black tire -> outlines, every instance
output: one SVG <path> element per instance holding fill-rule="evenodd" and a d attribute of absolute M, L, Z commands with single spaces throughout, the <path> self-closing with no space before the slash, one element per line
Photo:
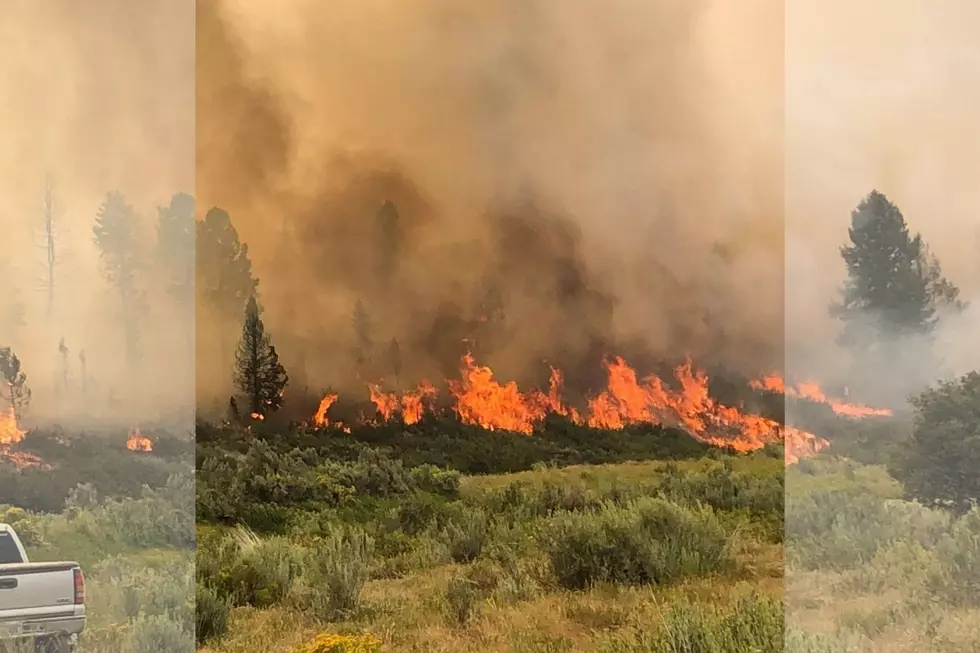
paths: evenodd
<path fill-rule="evenodd" d="M 60 636 L 55 636 L 41 640 L 35 641 L 35 649 L 36 653 L 75 653 L 69 638 Z"/>

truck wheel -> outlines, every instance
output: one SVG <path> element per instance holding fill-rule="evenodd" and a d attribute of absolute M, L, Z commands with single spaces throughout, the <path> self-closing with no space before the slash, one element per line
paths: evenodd
<path fill-rule="evenodd" d="M 42 640 L 35 641 L 35 653 L 75 653 L 68 638 L 60 637 L 52 637 Z"/>

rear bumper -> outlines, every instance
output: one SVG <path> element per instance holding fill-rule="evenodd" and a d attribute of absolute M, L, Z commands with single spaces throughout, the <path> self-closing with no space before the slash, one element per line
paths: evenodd
<path fill-rule="evenodd" d="M 77 635 L 83 632 L 86 624 L 86 617 L 82 615 L 44 618 L 32 618 L 19 621 L 0 622 L 0 640 L 21 639 L 35 639 L 54 636 L 66 636 Z"/>

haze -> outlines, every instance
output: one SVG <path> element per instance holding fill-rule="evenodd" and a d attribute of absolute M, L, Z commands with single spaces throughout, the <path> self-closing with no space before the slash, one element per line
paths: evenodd
<path fill-rule="evenodd" d="M 434 333 L 447 315 L 476 316 L 481 288 L 489 277 L 504 292 L 510 335 L 486 360 L 505 377 L 520 378 L 544 358 L 569 369 L 587 361 L 597 371 L 599 355 L 642 353 L 676 361 L 688 353 L 702 364 L 734 367 L 753 374 L 782 365 L 782 273 L 782 4 L 777 2 L 635 2 L 581 3 L 507 2 L 481 3 L 288 0 L 274 5 L 257 1 L 201 5 L 198 16 L 198 193 L 201 205 L 227 208 L 254 258 L 267 325 L 294 377 L 294 387 L 358 386 L 348 363 L 353 305 L 360 298 L 373 318 L 379 343 L 398 337 L 413 377 L 437 376 L 454 363 L 453 333 Z M 396 202 L 404 225 L 406 252 L 394 290 L 378 288 L 369 278 L 378 252 L 372 235 L 374 216 L 385 198 Z M 212 395 L 230 392 L 227 366 L 217 364 L 210 348 L 199 352 L 199 384 Z M 568 274 L 574 291 L 557 287 Z"/>
<path fill-rule="evenodd" d="M 174 322 L 154 295 L 154 271 L 151 265 L 143 275 L 151 306 L 144 322 L 144 371 L 136 376 L 126 368 L 118 312 L 118 296 L 102 277 L 92 231 L 98 207 L 108 191 L 122 191 L 144 219 L 148 258 L 152 253 L 157 206 L 164 205 L 175 191 L 194 192 L 193 3 L 163 0 L 135 3 L 119 0 L 80 3 L 69 0 L 11 0 L 0 9 L 0 76 L 4 90 L 0 113 L 0 219 L 4 245 L 0 265 L 6 266 L 0 284 L 0 314 L 22 313 L 23 326 L 6 321 L 0 330 L 0 344 L 14 347 L 35 393 L 27 423 L 59 422 L 66 426 L 107 421 L 128 426 L 180 414 L 187 423 L 194 389 L 192 359 L 178 344 L 194 326 L 186 320 Z M 56 297 L 52 314 L 47 315 L 47 295 L 39 286 L 46 256 L 41 244 L 45 179 L 53 181 L 57 235 Z M 63 337 L 68 348 L 69 388 L 64 388 L 59 341 Z M 86 396 L 81 396 L 79 354 L 85 350 L 89 378 Z"/>
<path fill-rule="evenodd" d="M 980 222 L 980 126 L 975 109 L 980 98 L 980 55 L 973 29 L 980 19 L 980 6 L 967 0 L 934 3 L 920 0 L 835 2 L 794 2 L 786 5 L 786 168 L 787 174 L 786 299 L 787 375 L 847 381 L 854 372 L 849 358 L 832 345 L 835 328 L 825 310 L 845 272 L 837 250 L 847 237 L 851 211 L 873 187 L 883 192 L 901 208 L 913 232 L 919 231 L 942 264 L 945 273 L 974 305 L 963 317 L 942 324 L 936 338 L 945 363 L 944 369 L 917 366 L 923 342 L 908 342 L 910 356 L 888 369 L 865 369 L 864 384 L 884 389 L 884 398 L 898 405 L 921 384 L 980 368 L 980 347 L 975 346 L 980 316 L 978 250 Z"/>

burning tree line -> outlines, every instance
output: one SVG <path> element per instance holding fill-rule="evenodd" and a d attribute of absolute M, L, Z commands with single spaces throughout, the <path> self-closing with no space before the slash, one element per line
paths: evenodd
<path fill-rule="evenodd" d="M 499 383 L 490 367 L 480 365 L 470 352 L 460 358 L 458 378 L 446 378 L 443 390 L 425 380 L 409 391 L 385 392 L 380 378 L 364 379 L 375 413 L 360 415 L 359 424 L 399 419 L 406 424 L 418 423 L 426 412 L 434 411 L 441 392 L 460 421 L 490 429 L 529 434 L 550 414 L 560 415 L 575 423 L 597 428 L 618 429 L 630 424 L 657 423 L 678 426 L 702 441 L 746 451 L 785 439 L 789 461 L 826 447 L 828 442 L 814 434 L 717 402 L 709 393 L 707 376 L 689 361 L 675 368 L 671 383 L 653 375 L 641 379 L 622 357 L 611 356 L 605 360 L 606 386 L 575 407 L 562 398 L 563 371 L 552 367 L 548 390 L 521 390 L 516 382 Z M 929 333 L 947 310 L 963 310 L 958 289 L 942 275 L 938 260 L 929 253 L 920 236 L 910 234 L 901 212 L 879 192 L 870 193 L 852 213 L 851 243 L 840 249 L 850 273 L 844 285 L 843 300 L 830 310 L 844 322 L 841 344 L 859 351 L 867 347 L 868 339 L 891 342 L 903 335 Z M 248 275 L 248 282 L 238 284 L 243 291 L 249 291 L 242 334 L 236 356 L 235 383 L 248 403 L 243 412 L 234 396 L 230 401 L 232 416 L 262 420 L 282 407 L 289 377 L 262 322 L 255 289 L 259 283 Z M 754 389 L 828 405 L 836 414 L 854 419 L 890 415 L 891 410 L 866 406 L 827 396 L 817 383 L 810 381 L 788 385 L 778 373 L 750 382 Z M 369 321 L 363 302 L 357 301 L 353 310 L 354 356 L 361 370 L 365 349 L 371 344 L 366 334 Z M 327 417 L 340 395 L 327 392 L 309 421 L 314 426 L 350 429 L 350 425 Z M 387 350 L 388 361 L 397 376 L 401 350 L 394 339 Z M 234 231 L 226 212 L 215 209 L 214 216 L 226 230 Z M 225 242 L 234 242 L 237 254 L 247 259 L 247 249 L 235 236 Z M 239 262 L 238 268 L 242 273 L 251 267 Z M 393 213 L 386 202 L 384 210 Z"/>

